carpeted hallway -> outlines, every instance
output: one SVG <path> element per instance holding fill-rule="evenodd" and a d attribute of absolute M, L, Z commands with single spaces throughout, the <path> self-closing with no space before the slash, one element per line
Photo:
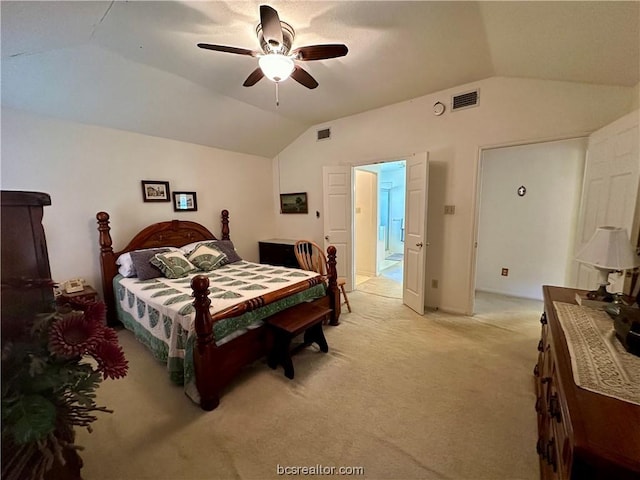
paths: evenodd
<path fill-rule="evenodd" d="M 325 327 L 330 353 L 322 355 L 315 346 L 294 356 L 295 380 L 287 380 L 280 369 L 272 372 L 263 360 L 255 363 L 223 394 L 220 407 L 212 412 L 203 412 L 166 378 L 164 366 L 156 362 L 126 330 L 119 334 L 131 368 L 126 379 L 102 382 L 97 402 L 115 410 L 114 414 L 101 414 L 92 433 L 78 431 L 78 443 L 85 446 L 83 477 L 88 480 L 115 479 L 255 479 L 278 478 L 277 466 L 363 467 L 364 473 L 355 477 L 377 479 L 537 479 L 539 475 L 535 445 L 537 436 L 532 370 L 535 363 L 542 303 L 533 301 L 497 303 L 500 297 L 485 297 L 481 302 L 481 313 L 473 317 L 456 316 L 434 311 L 418 316 L 398 300 L 354 290 L 349 296 L 354 313 L 344 313 L 339 327 Z"/>

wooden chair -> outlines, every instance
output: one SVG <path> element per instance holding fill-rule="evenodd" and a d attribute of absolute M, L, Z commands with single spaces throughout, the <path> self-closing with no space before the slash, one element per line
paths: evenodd
<path fill-rule="evenodd" d="M 327 258 L 322 248 L 314 242 L 309 240 L 300 240 L 295 243 L 295 255 L 300 267 L 305 270 L 317 272 L 325 277 L 328 270 Z M 344 298 L 343 304 L 346 304 L 348 311 L 352 312 L 345 288 L 346 278 L 342 277 L 337 277 L 337 283 Z"/>

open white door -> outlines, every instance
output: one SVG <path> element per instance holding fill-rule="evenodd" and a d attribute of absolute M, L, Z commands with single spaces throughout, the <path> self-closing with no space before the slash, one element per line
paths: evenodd
<path fill-rule="evenodd" d="M 337 250 L 337 275 L 346 278 L 345 287 L 347 291 L 353 290 L 352 225 L 352 190 L 351 167 L 337 166 L 324 166 L 323 171 L 323 196 L 324 218 L 324 244 L 325 252 L 329 245 L 333 245 Z"/>
<path fill-rule="evenodd" d="M 598 130 L 589 136 L 581 205 L 581 212 L 577 228 L 575 255 L 590 239 L 597 227 L 607 225 L 625 228 L 633 245 L 637 242 L 637 233 L 632 230 L 638 194 L 640 173 L 639 134 L 639 113 L 635 111 Z M 598 284 L 596 270 L 586 264 L 578 263 L 575 287 L 591 290 Z M 610 281 L 615 283 L 608 289 L 613 292 L 622 291 L 622 279 L 616 280 L 616 276 L 610 276 Z"/>
<path fill-rule="evenodd" d="M 424 314 L 425 292 L 424 283 L 426 260 L 425 250 L 426 242 L 426 218 L 428 175 L 428 154 L 424 152 L 406 160 L 406 190 L 405 213 L 404 275 L 403 292 L 403 303 L 420 314 Z"/>

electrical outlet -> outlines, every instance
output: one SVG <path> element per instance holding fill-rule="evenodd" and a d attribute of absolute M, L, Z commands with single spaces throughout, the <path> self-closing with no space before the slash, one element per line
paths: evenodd
<path fill-rule="evenodd" d="M 509 272 L 509 269 L 507 268 L 502 268 L 501 273 L 502 276 L 508 276 Z"/>
<path fill-rule="evenodd" d="M 447 214 L 451 215 L 455 214 L 455 205 L 445 205 L 444 208 L 444 213 Z"/>
<path fill-rule="evenodd" d="M 433 288 L 438 288 L 438 280 L 436 279 L 432 279 L 431 286 Z"/>

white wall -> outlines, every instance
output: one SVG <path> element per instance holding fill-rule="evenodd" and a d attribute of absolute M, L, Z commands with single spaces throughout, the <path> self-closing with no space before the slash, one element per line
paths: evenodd
<path fill-rule="evenodd" d="M 587 139 L 585 138 L 485 150 L 482 156 L 476 280 L 476 290 L 529 298 L 542 299 L 541 285 L 570 286 L 574 253 L 573 248 L 585 160 Z M 527 189 L 524 196 L 518 196 L 517 191 L 521 185 Z M 508 268 L 508 276 L 502 276 L 502 268 Z"/>
<path fill-rule="evenodd" d="M 309 193 L 310 210 L 313 214 L 297 216 L 276 215 L 279 236 L 296 238 L 301 232 L 319 241 L 323 236 L 322 216 L 316 219 L 315 210 L 322 212 L 322 165 L 358 165 L 378 160 L 403 158 L 414 152 L 428 151 L 430 168 L 427 238 L 430 246 L 427 252 L 426 293 L 427 304 L 452 312 L 472 313 L 474 268 L 475 212 L 479 148 L 579 136 L 609 123 L 632 109 L 634 89 L 627 87 L 611 87 L 563 82 L 495 77 L 312 127 L 274 158 L 274 189 L 273 206 L 277 213 L 277 191 L 305 191 Z M 453 112 L 449 110 L 439 117 L 432 115 L 432 106 L 437 100 L 449 104 L 451 96 L 474 88 L 480 88 L 480 103 L 478 107 Z M 332 139 L 316 142 L 316 129 L 331 127 Z M 443 217 L 444 204 L 456 205 L 456 214 Z M 430 288 L 432 279 L 438 279 L 439 289 Z"/>
<path fill-rule="evenodd" d="M 52 205 L 45 208 L 43 222 L 47 241 L 53 280 L 63 281 L 73 277 L 81 277 L 101 289 L 96 212 L 105 211 L 111 215 L 114 249 L 120 249 L 141 228 L 155 222 L 174 219 L 191 220 L 203 224 L 216 235 L 220 234 L 220 210 L 229 209 L 231 237 L 241 255 L 248 260 L 258 261 L 258 240 L 275 236 L 274 213 L 270 205 L 273 192 L 269 180 L 272 166 L 269 159 L 165 139 L 98 127 L 65 122 L 8 109 L 2 109 L 2 143 L 1 188 L 7 190 L 43 191 L 51 195 Z M 143 203 L 141 183 L 142 179 L 169 181 L 171 191 L 196 191 L 198 212 L 173 212 L 173 203 Z"/>
<path fill-rule="evenodd" d="M 354 230 L 355 256 L 355 274 L 371 277 L 376 275 L 377 203 L 377 196 L 378 174 L 374 172 L 363 170 L 355 170 L 355 213 L 354 220 L 355 226 Z"/>

